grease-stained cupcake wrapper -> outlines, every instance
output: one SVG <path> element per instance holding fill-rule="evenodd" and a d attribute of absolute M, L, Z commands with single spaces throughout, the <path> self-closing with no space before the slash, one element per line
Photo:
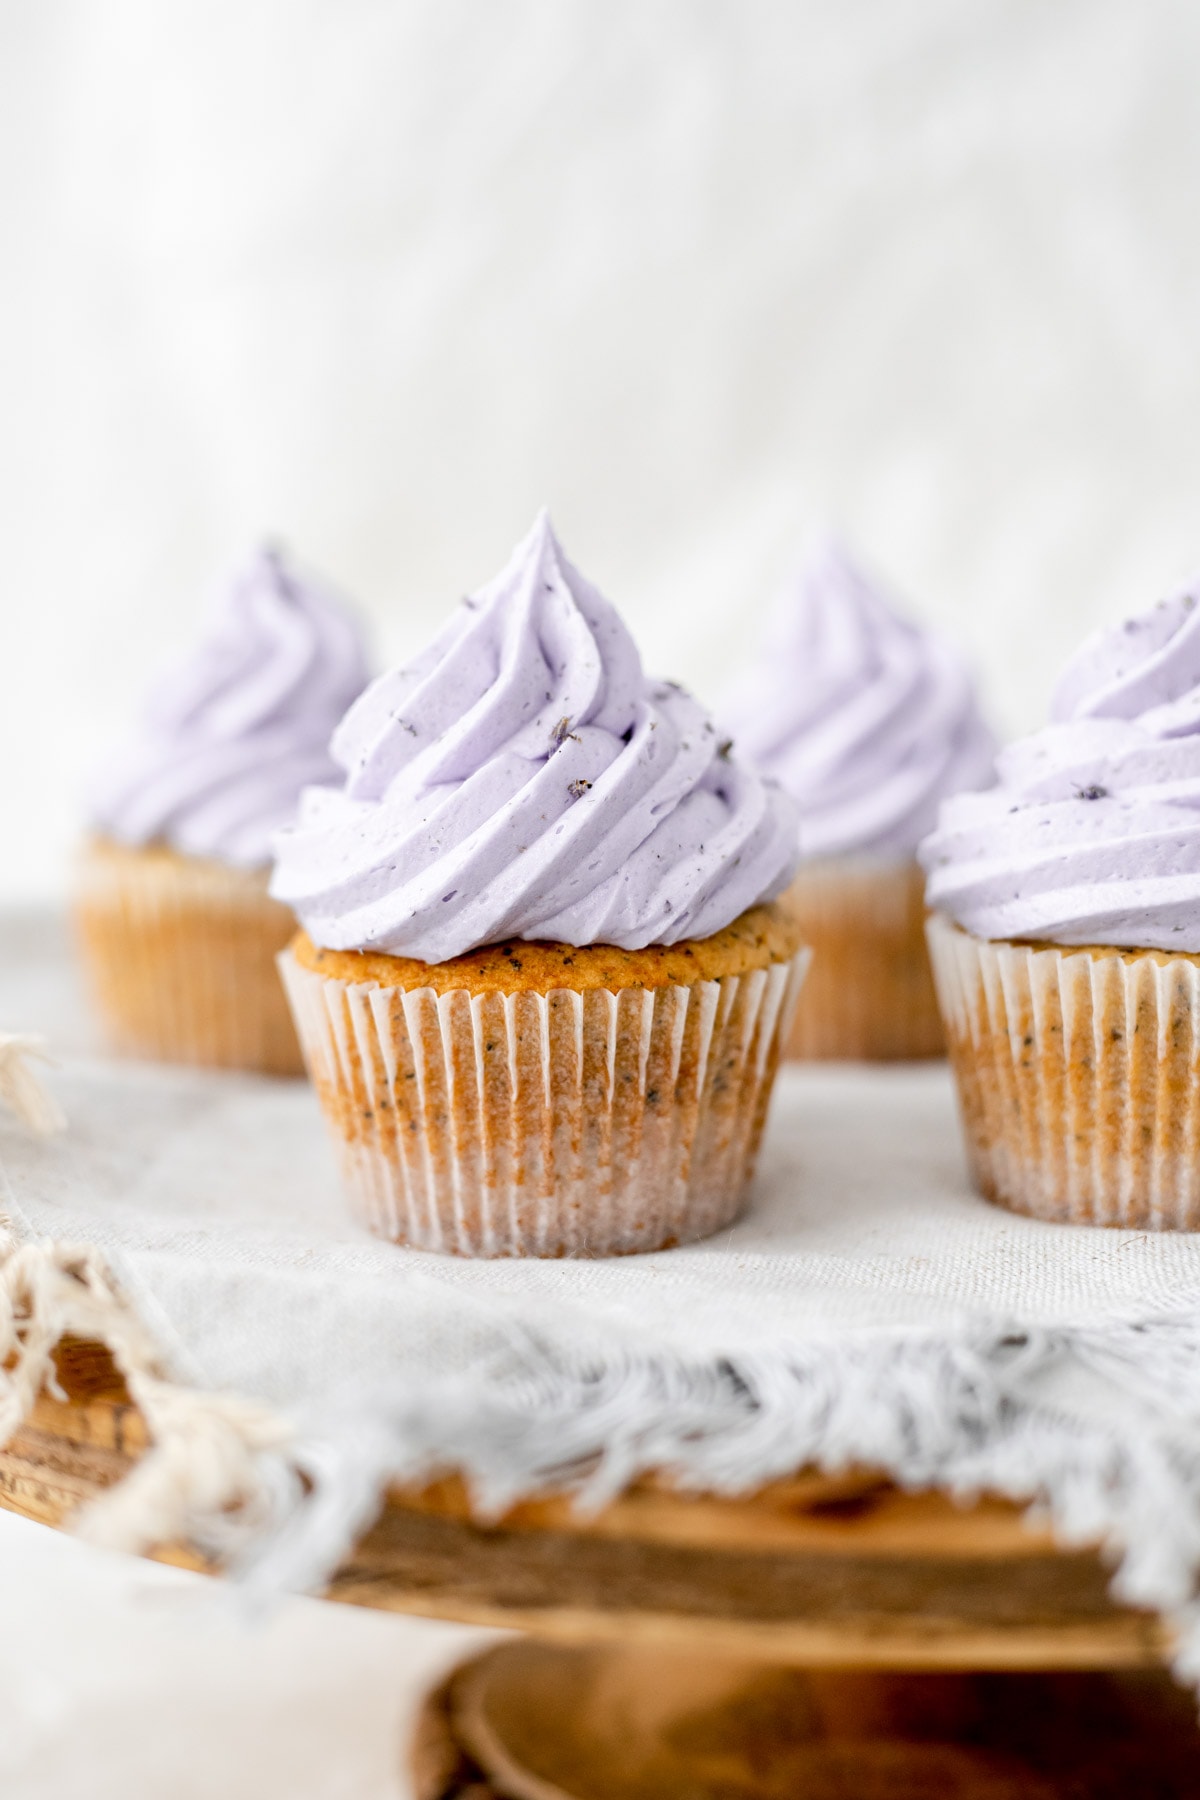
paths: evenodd
<path fill-rule="evenodd" d="M 513 994 L 397 989 L 333 979 L 303 968 L 289 950 L 279 961 L 311 1075 L 337 1146 L 351 1203 L 369 1229 L 397 1243 L 471 1256 L 603 1256 L 656 1249 L 703 1237 L 733 1222 L 745 1205 L 785 1029 L 807 964 L 807 952 L 763 970 L 684 986 Z"/>
<path fill-rule="evenodd" d="M 925 939 L 924 875 L 917 864 L 845 857 L 803 865 L 785 898 L 814 954 L 814 965 L 797 1009 L 785 1053 L 802 1060 L 903 1060 L 943 1055 L 945 1044 Z"/>
<path fill-rule="evenodd" d="M 85 851 L 78 870 L 74 909 L 78 936 L 93 993 L 112 1045 L 124 1054 L 199 1065 L 293 1075 L 303 1073 L 303 1062 L 275 960 L 295 929 L 294 916 L 266 893 L 266 874 L 244 872 L 196 858 L 100 848 Z"/>
<path fill-rule="evenodd" d="M 929 944 L 949 1041 L 973 1177 L 985 1197 L 1015 1210 L 1052 1221 L 1146 1229 L 1200 1229 L 1200 966 L 1190 958 L 981 941 L 936 914 L 929 921 Z"/>

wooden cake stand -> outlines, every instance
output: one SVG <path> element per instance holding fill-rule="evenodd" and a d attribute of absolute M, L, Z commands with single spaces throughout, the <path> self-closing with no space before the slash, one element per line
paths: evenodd
<path fill-rule="evenodd" d="M 837 1478 L 803 1473 L 739 1500 L 684 1495 L 644 1478 L 596 1516 L 579 1517 L 561 1495 L 518 1504 L 500 1522 L 478 1522 L 459 1479 L 391 1492 L 382 1515 L 335 1576 L 328 1599 L 524 1632 L 466 1664 L 426 1701 L 409 1754 L 417 1800 L 766 1800 L 1052 1800 L 1168 1800 L 1200 1795 L 1200 1740 L 1193 1699 L 1163 1672 L 1167 1635 L 1153 1615 L 1115 1607 L 1097 1554 L 1061 1551 L 1007 1502 L 986 1498 L 966 1509 L 935 1493 L 909 1494 L 866 1470 Z M 0 1505 L 56 1527 L 79 1505 L 123 1477 L 146 1447 L 146 1431 L 103 1347 L 68 1341 L 56 1358 L 66 1400 L 44 1399 L 0 1456 Z M 205 1562 L 182 1545 L 161 1551 L 160 1560 L 200 1569 Z"/>

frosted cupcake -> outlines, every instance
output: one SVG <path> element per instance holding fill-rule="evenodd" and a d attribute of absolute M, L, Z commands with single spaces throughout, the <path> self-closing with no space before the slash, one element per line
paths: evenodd
<path fill-rule="evenodd" d="M 884 592 L 833 543 L 823 545 L 779 596 L 757 660 L 722 712 L 738 750 L 780 781 L 799 804 L 804 863 L 789 896 L 815 957 L 786 1050 L 791 1057 L 883 1059 L 929 1057 L 945 1051 L 924 936 L 924 879 L 915 856 L 944 796 L 991 781 L 994 746 L 963 663 L 949 644 L 903 619 Z"/>
<path fill-rule="evenodd" d="M 796 865 L 796 813 L 781 791 L 724 751 L 711 719 L 682 688 L 646 679 L 634 643 L 614 609 L 566 560 L 543 514 L 499 577 L 460 606 L 439 639 L 414 663 L 373 683 L 333 738 L 345 785 L 306 795 L 296 827 L 279 835 L 273 893 L 297 912 L 305 928 L 281 962 L 305 1054 L 358 1211 L 372 1229 L 400 1243 L 470 1255 L 607 1255 L 679 1244 L 729 1224 L 746 1201 L 781 1040 L 804 964 L 794 919 L 774 902 Z"/>
<path fill-rule="evenodd" d="M 189 659 L 153 690 L 133 740 L 97 775 L 90 796 L 92 836 L 80 860 L 76 899 L 77 927 L 95 997 L 115 1047 L 128 1054 L 284 1074 L 301 1072 L 303 1066 L 274 957 L 296 929 L 293 915 L 267 892 L 272 834 L 293 817 L 303 787 L 341 777 L 327 746 L 334 726 L 368 679 L 358 630 L 338 601 L 291 571 L 276 552 L 264 548 L 237 573 L 222 596 L 214 625 Z"/>
<path fill-rule="evenodd" d="M 930 940 L 975 1182 L 989 1199 L 1041 1218 L 1148 1228 L 1200 1229 L 1200 609 L 1188 593 L 1089 641 L 1064 675 L 1053 700 L 1051 726 L 1001 753 L 997 789 L 949 802 L 921 853 L 929 872 Z"/>

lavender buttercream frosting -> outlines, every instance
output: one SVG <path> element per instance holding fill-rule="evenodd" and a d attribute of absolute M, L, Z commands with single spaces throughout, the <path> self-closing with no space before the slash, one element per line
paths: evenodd
<path fill-rule="evenodd" d="M 278 835 L 272 892 L 293 907 L 316 943 L 335 949 L 374 949 L 434 963 L 509 937 L 636 948 L 712 934 L 787 885 L 798 859 L 795 808 L 779 789 L 732 755 L 701 706 L 679 686 L 646 678 L 634 642 L 612 605 L 567 561 L 543 512 L 498 578 L 462 603 L 436 641 L 412 663 L 373 682 L 334 734 L 333 752 L 347 773 L 342 789 L 308 792 L 294 827 Z"/>
<path fill-rule="evenodd" d="M 973 685 L 953 646 L 901 617 L 882 590 L 835 543 L 822 544 L 779 596 L 756 661 L 721 711 L 740 750 L 780 781 L 798 802 L 805 859 L 858 855 L 908 862 L 937 818 L 938 803 L 948 794 L 990 782 L 995 743 L 979 712 Z"/>
<path fill-rule="evenodd" d="M 999 785 L 989 792 L 949 800 L 920 855 L 929 873 L 928 901 L 978 937 L 1200 952 L 1200 605 L 1193 591 L 1163 603 L 1144 616 L 1092 636 L 1068 666 L 1054 694 L 1049 727 L 1007 748 L 998 759 Z"/>
<path fill-rule="evenodd" d="M 269 863 L 273 834 L 294 816 L 301 791 L 311 784 L 339 780 L 341 772 L 328 750 L 332 730 L 368 681 L 368 670 L 358 628 L 340 602 L 309 580 L 298 578 L 275 549 L 263 548 L 236 572 L 222 595 L 212 628 L 188 659 L 157 684 L 144 708 L 135 737 L 101 770 L 90 787 L 89 810 L 93 827 L 119 842 L 137 847 L 160 841 L 184 852 L 248 868 Z"/>

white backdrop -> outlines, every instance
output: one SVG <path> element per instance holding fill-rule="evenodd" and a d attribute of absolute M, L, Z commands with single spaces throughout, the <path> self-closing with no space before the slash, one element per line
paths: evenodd
<path fill-rule="evenodd" d="M 1089 623 L 1151 598 L 1200 560 L 1197 512 L 1200 112 L 1195 103 L 1200 8 L 1120 0 L 571 0 L 11 0 L 0 8 L 0 526 L 4 654 L 0 659 L 0 896 L 51 894 L 61 886 L 86 760 L 118 730 L 150 671 L 194 630 L 213 574 L 257 532 L 282 533 L 372 615 L 380 654 L 415 645 L 460 592 L 490 575 L 545 498 L 569 551 L 632 617 L 652 666 L 712 694 L 797 543 L 816 521 L 838 520 L 929 616 L 948 623 L 979 659 L 1002 726 L 1036 723 L 1055 667 Z"/>

